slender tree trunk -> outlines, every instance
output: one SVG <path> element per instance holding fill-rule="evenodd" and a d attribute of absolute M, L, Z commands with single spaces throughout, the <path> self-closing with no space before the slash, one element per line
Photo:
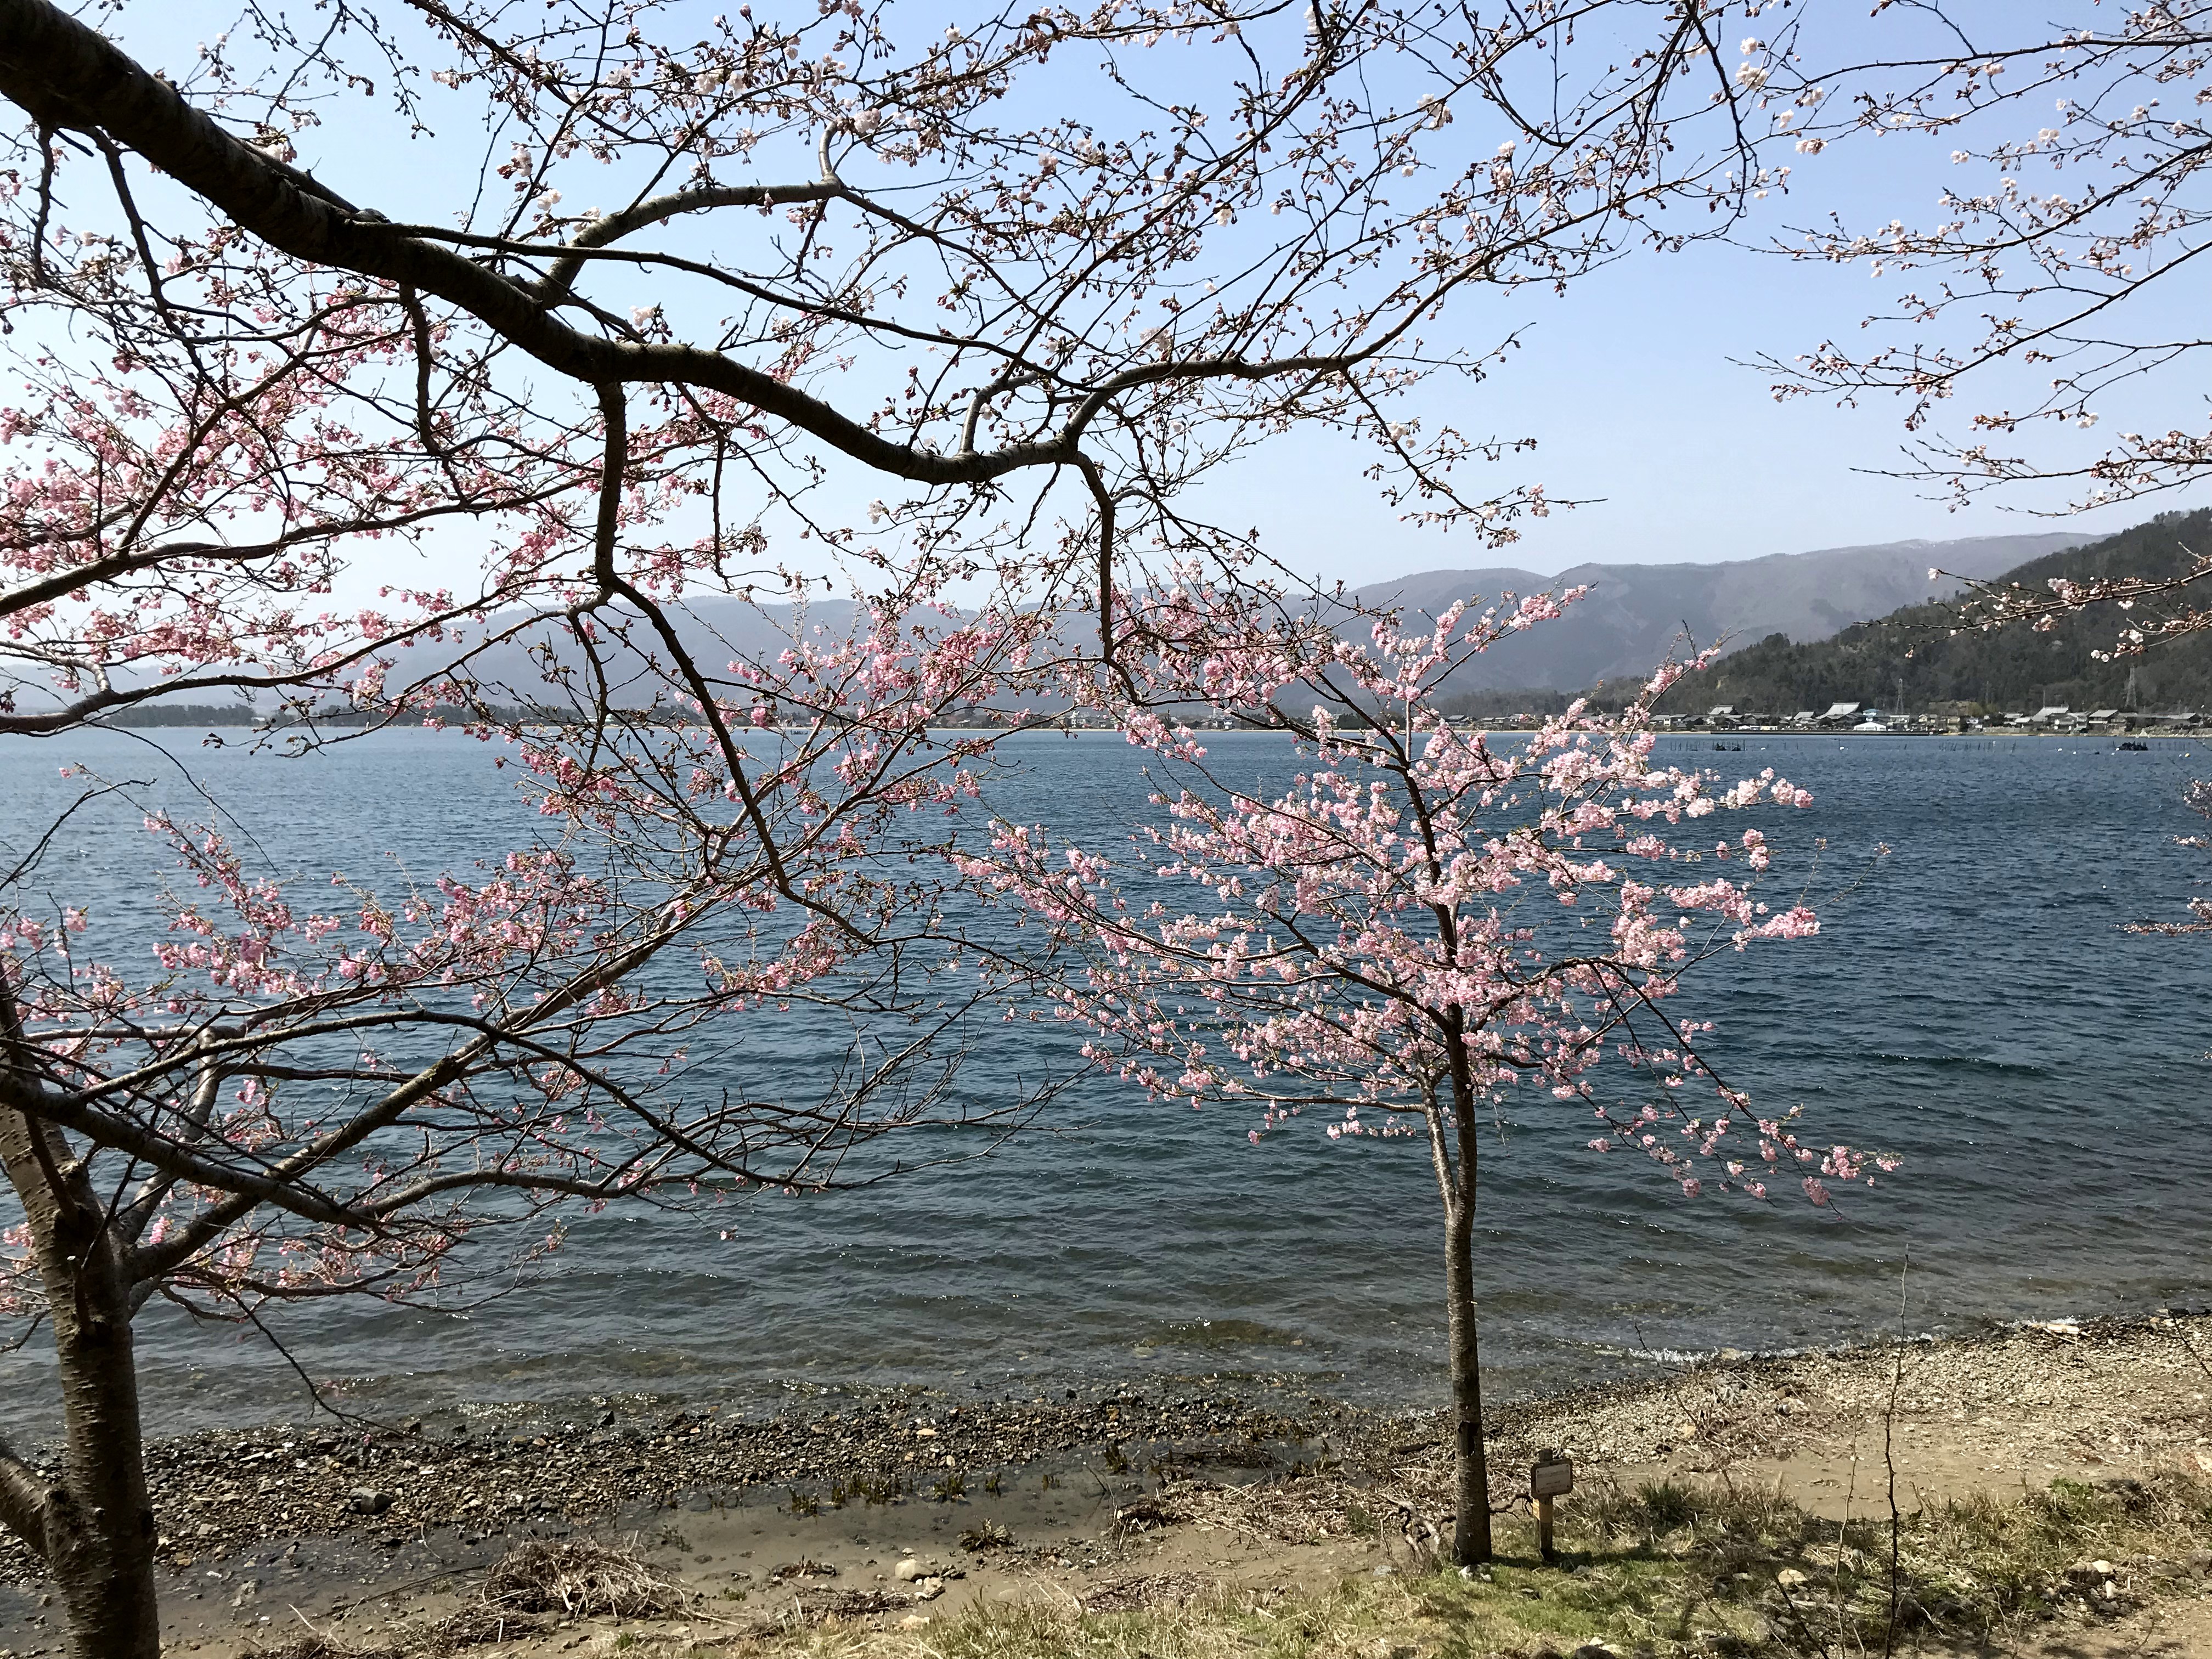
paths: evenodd
<path fill-rule="evenodd" d="M 23 1210 L 46 1299 L 59 1372 L 66 1437 L 58 1475 L 42 1476 L 0 1447 L 0 1516 L 41 1557 L 67 1618 L 71 1651 L 76 1659 L 159 1659 L 161 1649 L 155 1567 L 157 1537 L 145 1477 L 131 1324 L 131 1285 L 127 1248 L 116 1237 L 83 1170 L 60 1132 L 20 1110 L 0 1106 L 0 1163 Z M 0 980 L 0 1030 L 8 1089 L 20 1099 L 41 1085 L 27 1064 L 9 988 Z"/>
<path fill-rule="evenodd" d="M 1446 1274 L 1449 1343 L 1455 1455 L 1454 1560 L 1463 1566 L 1490 1561 L 1493 1551 L 1478 1353 L 1478 1327 L 1473 1263 L 1474 1204 L 1470 1182 L 1463 1182 L 1447 1212 Z"/>
<path fill-rule="evenodd" d="M 1455 1009 L 1450 1036 L 1453 1158 L 1438 1158 L 1440 1171 L 1448 1175 L 1445 1189 L 1448 1333 L 1454 1411 L 1455 1480 L 1454 1558 L 1458 1565 L 1470 1566 L 1490 1561 L 1493 1553 L 1484 1418 L 1481 1399 L 1473 1242 L 1478 1197 L 1480 1148 L 1464 1027 Z M 1440 1153 L 1444 1144 L 1440 1124 L 1435 1138 Z"/>
<path fill-rule="evenodd" d="M 1448 1120 L 1431 1093 L 1426 1097 L 1425 1112 L 1433 1167 L 1445 1222 L 1445 1266 L 1449 1358 L 1453 1407 L 1455 1482 L 1453 1560 L 1465 1567 L 1491 1560 L 1493 1553 L 1480 1371 L 1473 1248 L 1479 1150 L 1470 1106 L 1469 1072 L 1462 1049 L 1456 1054 L 1452 1081 L 1455 1104 Z"/>

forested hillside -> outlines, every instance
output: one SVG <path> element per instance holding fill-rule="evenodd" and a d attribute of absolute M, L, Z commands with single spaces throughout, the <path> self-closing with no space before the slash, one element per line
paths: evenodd
<path fill-rule="evenodd" d="M 1664 700 L 1662 713 L 1701 713 L 1717 704 L 1781 716 L 1850 700 L 1893 708 L 1916 712 L 1945 705 L 1967 705 L 2015 712 L 2057 702 L 2079 709 L 2132 706 L 2146 712 L 2212 708 L 2212 635 L 2190 635 L 2135 658 L 2098 662 L 2091 653 L 2109 648 L 2124 618 L 2107 605 L 2066 618 L 2050 634 L 2020 627 L 1954 633 L 1959 617 L 1949 605 L 1910 606 L 1825 641 L 1797 644 L 1778 634 L 1725 658 L 1705 672 L 1686 678 Z M 2051 577 L 2178 574 L 2212 545 L 2212 509 L 2166 514 L 2097 543 L 2034 559 L 2008 574 L 2006 580 L 2040 586 Z"/>

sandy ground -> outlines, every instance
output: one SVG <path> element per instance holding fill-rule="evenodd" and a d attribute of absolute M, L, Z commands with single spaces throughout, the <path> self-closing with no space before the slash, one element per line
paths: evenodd
<path fill-rule="evenodd" d="M 650 1558 L 703 1595 L 694 1613 L 648 1635 L 669 1652 L 723 1644 L 769 1626 L 833 1615 L 888 1625 L 942 1620 L 977 1601 L 1043 1595 L 1103 1607 L 1221 1585 L 1261 1593 L 1310 1589 L 1385 1564 L 1391 1528 L 1354 1530 L 1352 1511 L 1395 1518 L 1404 1538 L 1441 1519 L 1447 1441 L 1436 1416 L 1370 1417 L 1279 1388 L 1237 1396 L 1219 1390 L 1105 1391 L 1076 1401 L 981 1401 L 927 1392 L 764 1424 L 636 1413 L 556 1424 L 518 1408 L 491 1425 L 426 1425 L 322 1453 L 296 1429 L 162 1447 L 165 1604 L 176 1650 L 223 1656 L 317 1628 L 368 1646 L 396 1625 L 439 1615 L 471 1595 L 478 1571 L 520 1539 L 582 1532 L 635 1536 Z M 1495 1496 L 1522 1491 L 1538 1448 L 1567 1449 L 1584 1481 L 1691 1474 L 1773 1484 L 1828 1517 L 1885 1512 L 1891 1465 L 1903 1509 L 1974 1491 L 2015 1494 L 2057 1479 L 2112 1480 L 2167 1468 L 2212 1474 L 2212 1316 L 2018 1329 L 1988 1340 L 1704 1364 L 1658 1382 L 1516 1403 L 1497 1413 L 1490 1443 Z M 2182 1600 L 2096 1628 L 2051 1631 L 2022 1654 L 2212 1656 L 2212 1600 Z M 14 1583 L 0 1583 L 0 1659 L 31 1659 L 64 1650 L 44 1590 L 15 1558 Z M 514 1659 L 613 1650 L 608 1629 L 580 1626 L 478 1650 Z M 793 1475 L 745 1480 L 765 1463 Z"/>
<path fill-rule="evenodd" d="M 1750 1473 L 1776 1482 L 1811 1510 L 1834 1518 L 1886 1503 L 1885 1433 L 1891 1440 L 1903 1507 L 1972 1491 L 2012 1493 L 2060 1478 L 2105 1480 L 2164 1466 L 2212 1474 L 2212 1316 L 2017 1328 L 1996 1338 L 1705 1365 L 1658 1388 L 1534 1402 L 1505 1416 L 1508 1453 L 1522 1462 L 1536 1444 L 1558 1444 L 1589 1465 L 1631 1474 L 1641 1469 Z"/>

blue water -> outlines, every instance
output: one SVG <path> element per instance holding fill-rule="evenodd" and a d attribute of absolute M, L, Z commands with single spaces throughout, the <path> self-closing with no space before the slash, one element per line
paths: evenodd
<path fill-rule="evenodd" d="M 2210 1301 L 2212 941 L 2125 936 L 2124 921 L 2179 915 L 2203 859 L 2172 843 L 2198 823 L 2179 799 L 2212 754 L 2187 741 L 2120 755 L 2108 741 L 1754 738 L 1723 755 L 1707 740 L 1668 740 L 1662 757 L 1736 773 L 1771 764 L 1818 796 L 1810 811 L 1765 819 L 1792 884 L 1810 871 L 1822 937 L 1723 961 L 1681 1006 L 1718 1020 L 1727 1073 L 1767 1106 L 1803 1103 L 1818 1136 L 1898 1151 L 1905 1167 L 1836 1208 L 1681 1194 L 1638 1163 L 1583 1151 L 1584 1119 L 1534 1102 L 1491 1134 L 1478 1255 L 1491 1387 L 1504 1393 L 1568 1385 L 1704 1351 L 1834 1342 L 1897 1327 L 1934 1330 Z M 1119 1376 L 1297 1375 L 1322 1390 L 1386 1402 L 1439 1395 L 1441 1231 L 1419 1143 L 1330 1144 L 1315 1127 L 1248 1146 L 1243 1121 L 1151 1105 L 1115 1080 L 1089 1075 L 1058 1103 L 1044 1132 L 976 1162 L 925 1172 L 857 1195 L 751 1198 L 704 1219 L 643 1213 L 580 1218 L 556 1261 L 463 1316 L 354 1304 L 274 1316 L 301 1361 L 383 1409 L 648 1389 L 758 1405 L 819 1388 L 921 1382 L 997 1389 Z M 398 732 L 304 761 L 179 749 L 191 778 L 125 734 L 0 745 L 0 837 L 15 845 L 79 787 L 57 776 L 64 758 L 142 778 L 185 812 L 199 788 L 234 811 L 270 871 L 432 873 L 497 851 L 521 816 L 483 745 L 455 735 Z M 298 1380 L 258 1338 L 192 1325 L 157 1306 L 142 1318 L 149 1413 L 162 1430 L 298 1412 Z M 1107 840 L 1145 810 L 1137 757 L 1109 736 L 1014 739 L 1001 807 Z M 39 878 L 58 902 L 94 901 L 100 937 L 126 941 L 147 923 L 152 858 L 135 812 L 88 813 Z M 992 1099 L 1014 1068 L 1070 1068 L 1060 1035 L 995 1026 L 980 1032 L 964 1088 Z M 790 1086 L 807 1043 L 770 1031 L 740 1035 L 714 1059 L 733 1091 Z M 0 1362 L 0 1395 L 19 1429 L 51 1422 L 37 1346 Z M 1279 776 L 1285 753 L 1273 738 L 1221 736 L 1218 763 Z"/>

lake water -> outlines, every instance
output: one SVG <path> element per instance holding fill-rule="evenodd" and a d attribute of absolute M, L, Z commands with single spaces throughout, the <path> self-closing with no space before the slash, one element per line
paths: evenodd
<path fill-rule="evenodd" d="M 2123 755 L 2107 740 L 1745 738 L 1741 752 L 1714 754 L 1711 739 L 1667 739 L 1663 756 L 1736 774 L 1771 765 L 1816 793 L 1816 805 L 1770 829 L 1794 874 L 1825 837 L 1816 897 L 1850 885 L 1883 842 L 1895 850 L 1854 890 L 1824 904 L 1821 938 L 1729 959 L 1685 1002 L 1718 1020 L 1727 1066 L 1765 1105 L 1804 1103 L 1816 1135 L 1898 1151 L 1905 1167 L 1830 1212 L 1798 1200 L 1687 1199 L 1638 1163 L 1583 1151 L 1583 1119 L 1532 1105 L 1489 1146 L 1479 1247 L 1486 1361 L 1497 1391 L 1548 1389 L 1709 1352 L 1832 1342 L 1897 1328 L 1948 1332 L 1997 1321 L 2132 1311 L 2212 1300 L 2211 941 L 2123 935 L 2124 921 L 2179 915 L 2203 858 L 2172 843 L 2199 823 L 2179 804 L 2186 781 L 2212 770 L 2202 743 Z M 1374 1402 L 1441 1395 L 1440 1225 L 1419 1142 L 1329 1143 L 1316 1125 L 1249 1147 L 1242 1120 L 1152 1106 L 1115 1080 L 1091 1076 L 1059 1104 L 1053 1133 L 855 1196 L 754 1198 L 704 1221 L 644 1214 L 581 1217 L 552 1269 L 461 1317 L 362 1304 L 279 1318 L 302 1362 L 384 1410 L 647 1389 L 757 1407 L 820 1389 L 917 1382 L 1032 1391 L 1085 1379 L 1271 1374 Z M 301 763 L 178 747 L 192 783 L 125 733 L 0 746 L 0 833 L 12 842 L 65 797 L 60 760 L 148 778 L 183 811 L 198 786 L 236 811 L 271 869 L 367 872 L 388 854 L 421 875 L 495 849 L 510 810 L 483 746 L 459 736 L 400 732 Z M 298 1382 L 264 1344 L 153 1309 L 143 1319 L 149 1415 L 164 1431 L 298 1412 Z M 1138 757 L 1097 734 L 1012 740 L 1020 770 L 1000 797 L 1012 815 L 1099 831 L 1143 810 Z M 41 880 L 59 901 L 95 900 L 103 929 L 138 927 L 149 850 L 132 814 L 94 815 Z M 52 1421 L 37 1346 L 0 1363 L 10 1420 L 34 1432 Z M 1028 1028 L 985 1037 L 973 1066 L 1064 1065 L 1066 1050 Z M 732 1087 L 774 1087 L 793 1050 L 772 1041 L 731 1050 Z M 1217 760 L 1279 773 L 1284 752 L 1271 738 L 1221 736 Z"/>

